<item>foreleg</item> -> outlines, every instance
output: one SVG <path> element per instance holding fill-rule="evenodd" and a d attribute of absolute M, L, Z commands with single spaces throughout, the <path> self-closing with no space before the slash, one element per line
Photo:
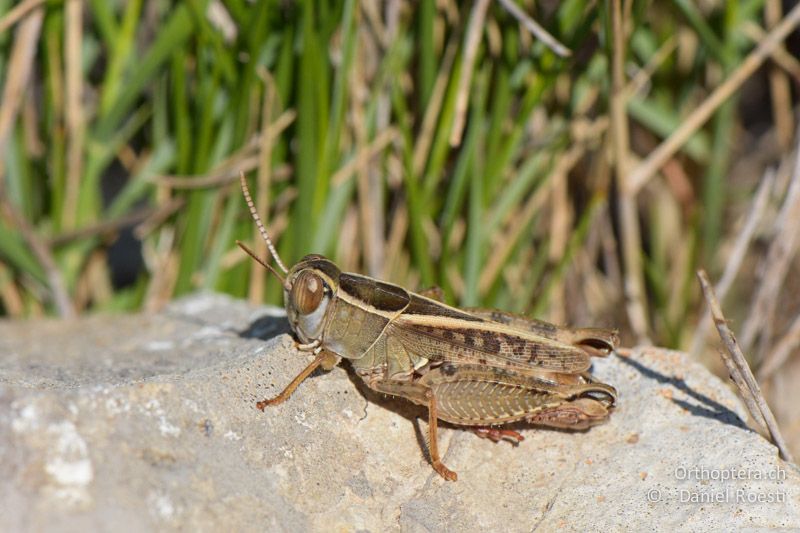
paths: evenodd
<path fill-rule="evenodd" d="M 315 369 L 321 365 L 326 370 L 330 370 L 338 361 L 339 357 L 331 352 L 322 349 L 318 349 L 314 360 L 299 374 L 294 378 L 284 390 L 275 397 L 257 402 L 256 407 L 262 411 L 268 406 L 280 404 L 288 399 L 301 382 L 305 380 Z"/>

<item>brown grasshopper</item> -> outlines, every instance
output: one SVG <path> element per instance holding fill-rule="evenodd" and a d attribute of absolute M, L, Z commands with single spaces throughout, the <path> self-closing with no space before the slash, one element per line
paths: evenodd
<path fill-rule="evenodd" d="M 590 356 L 606 356 L 614 350 L 619 340 L 615 331 L 595 328 L 566 328 L 500 311 L 462 310 L 443 304 L 434 289 L 419 295 L 396 285 L 357 274 L 341 272 L 333 262 L 320 255 L 308 255 L 287 271 L 258 216 L 242 173 L 241 184 L 248 207 L 271 254 L 285 278 L 237 240 L 240 247 L 281 280 L 290 327 L 300 341 L 298 349 L 315 354 L 314 360 L 276 397 L 257 402 L 258 409 L 284 402 L 317 367 L 330 370 L 344 358 L 349 360 L 356 374 L 374 391 L 401 397 L 428 408 L 429 455 L 433 467 L 445 480 L 456 480 L 458 476 L 441 462 L 437 442 L 438 419 L 457 425 L 470 426 L 478 435 L 496 441 L 506 439 L 518 442 L 523 438 L 518 432 L 490 427 L 520 421 L 560 428 L 583 429 L 605 421 L 616 400 L 616 389 L 593 379 L 589 372 Z"/>

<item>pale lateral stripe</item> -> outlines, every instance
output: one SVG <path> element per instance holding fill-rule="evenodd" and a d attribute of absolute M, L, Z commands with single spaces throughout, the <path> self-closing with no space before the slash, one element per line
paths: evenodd
<path fill-rule="evenodd" d="M 561 349 L 575 350 L 580 351 L 579 349 L 572 345 L 564 343 L 528 332 L 507 327 L 503 324 L 489 321 L 480 322 L 470 321 L 452 317 L 428 315 L 419 315 L 403 314 L 400 318 L 401 322 L 411 325 L 421 325 L 439 327 L 446 329 L 459 329 L 476 330 L 515 336 L 524 339 L 533 341 Z"/>

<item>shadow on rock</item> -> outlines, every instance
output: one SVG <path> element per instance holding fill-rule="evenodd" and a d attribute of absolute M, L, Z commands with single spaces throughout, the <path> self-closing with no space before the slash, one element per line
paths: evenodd
<path fill-rule="evenodd" d="M 250 323 L 246 329 L 236 332 L 241 338 L 268 340 L 285 333 L 292 333 L 286 316 L 273 316 L 265 315 Z"/>
<path fill-rule="evenodd" d="M 338 365 L 345 369 L 348 377 L 359 393 L 368 403 L 372 403 L 398 414 L 412 422 L 419 417 L 424 417 L 427 421 L 427 412 L 426 408 L 417 405 L 408 400 L 400 397 L 383 394 L 370 389 L 366 384 L 355 372 L 348 361 L 344 361 Z"/>
<path fill-rule="evenodd" d="M 752 431 L 736 413 L 705 395 L 694 390 L 687 385 L 684 379 L 679 379 L 675 377 L 666 375 L 654 370 L 631 358 L 618 356 L 619 360 L 632 367 L 644 376 L 663 384 L 667 384 L 683 392 L 700 403 L 697 404 L 673 398 L 671 401 L 693 415 L 712 419 L 747 431 Z"/>
<path fill-rule="evenodd" d="M 382 394 L 371 389 L 365 383 L 355 372 L 348 363 L 342 365 L 347 371 L 348 377 L 360 394 L 368 404 L 374 404 L 398 414 L 410 422 L 409 437 L 412 431 L 422 454 L 430 461 L 427 432 L 427 426 L 423 429 L 421 425 L 421 420 L 427 424 L 428 418 L 427 408 L 416 404 L 404 398 Z M 464 429 L 466 427 L 453 425 L 439 420 L 440 427 L 446 427 Z M 368 405 L 365 410 L 365 417 L 368 416 Z"/>

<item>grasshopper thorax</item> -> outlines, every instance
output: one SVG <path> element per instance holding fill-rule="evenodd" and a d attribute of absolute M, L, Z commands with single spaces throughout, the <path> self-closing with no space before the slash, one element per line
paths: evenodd
<path fill-rule="evenodd" d="M 303 344 L 322 339 L 327 311 L 329 306 L 337 291 L 340 271 L 331 261 L 319 255 L 307 255 L 288 272 L 284 289 L 284 297 L 287 314 L 291 328 Z"/>

